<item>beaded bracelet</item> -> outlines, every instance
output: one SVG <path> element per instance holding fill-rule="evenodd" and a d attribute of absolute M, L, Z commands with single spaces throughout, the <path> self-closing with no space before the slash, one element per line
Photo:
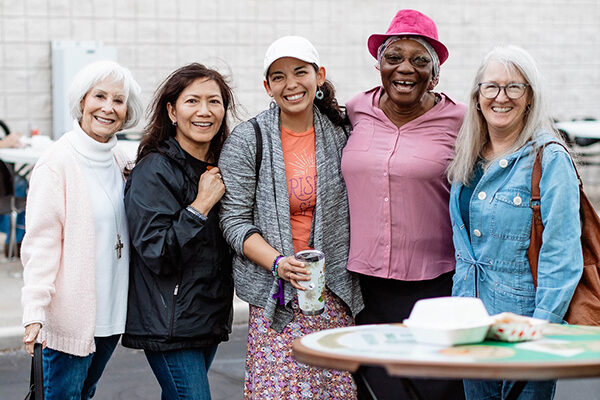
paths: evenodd
<path fill-rule="evenodd" d="M 272 273 L 274 277 L 278 277 L 278 263 L 284 256 L 280 254 L 274 260 L 272 266 Z"/>

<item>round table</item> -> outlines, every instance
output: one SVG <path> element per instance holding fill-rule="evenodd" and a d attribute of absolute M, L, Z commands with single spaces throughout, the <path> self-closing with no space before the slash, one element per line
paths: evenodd
<path fill-rule="evenodd" d="M 542 380 L 564 378 L 600 377 L 600 327 L 591 327 L 550 324 L 545 327 L 543 340 L 515 343 L 488 341 L 476 344 L 453 346 L 441 346 L 421 344 L 414 341 L 408 329 L 400 324 L 381 324 L 332 329 L 314 333 L 295 340 L 293 344 L 293 355 L 298 361 L 318 367 L 338 369 L 354 372 L 362 365 L 383 366 L 390 375 L 403 377 L 495 379 L 520 381 L 515 385 L 517 398 L 526 380 Z"/>

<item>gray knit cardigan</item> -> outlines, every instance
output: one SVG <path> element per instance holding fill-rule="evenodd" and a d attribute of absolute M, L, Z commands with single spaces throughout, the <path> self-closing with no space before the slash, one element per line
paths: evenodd
<path fill-rule="evenodd" d="M 263 151 L 258 183 L 256 179 L 256 141 L 253 127 L 250 122 L 243 122 L 235 128 L 225 143 L 219 161 L 219 165 L 227 191 L 221 201 L 221 223 L 225 238 L 236 252 L 233 262 L 233 270 L 236 292 L 241 299 L 251 304 L 265 309 L 265 314 L 271 323 L 271 328 L 279 332 L 293 319 L 291 302 L 297 291 L 284 280 L 285 306 L 279 306 L 272 297 L 278 288 L 276 280 L 270 272 L 245 258 L 243 252 L 243 243 L 249 232 L 258 230 L 266 241 L 283 255 L 293 255 L 293 249 L 289 200 L 280 132 L 279 108 L 275 106 L 261 113 L 256 117 L 262 133 Z M 314 111 L 317 181 L 317 198 L 310 239 L 314 248 L 324 252 L 326 260 L 326 286 L 346 304 L 354 317 L 364 307 L 357 277 L 346 269 L 349 245 L 349 215 L 346 190 L 340 167 L 342 151 L 347 138 L 343 128 L 334 126 L 315 106 Z"/>

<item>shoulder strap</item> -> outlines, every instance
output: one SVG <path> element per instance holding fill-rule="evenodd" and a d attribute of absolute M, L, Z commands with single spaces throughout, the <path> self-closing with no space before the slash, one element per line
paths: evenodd
<path fill-rule="evenodd" d="M 349 133 L 345 125 L 343 125 L 341 126 L 347 139 L 349 138 Z"/>
<path fill-rule="evenodd" d="M 255 165 L 256 181 L 258 181 L 259 171 L 261 166 L 262 160 L 262 137 L 261 130 L 256 118 L 251 118 L 250 121 L 252 124 L 254 129 L 256 140 L 256 148 Z"/>
<path fill-rule="evenodd" d="M 539 158 L 539 176 L 537 175 L 535 176 L 536 182 L 535 181 L 537 191 L 538 199 L 539 201 L 539 183 L 541 179 L 541 166 L 542 154 L 546 146 L 550 144 L 555 144 L 559 145 L 564 148 L 566 152 L 570 155 L 569 149 L 562 143 L 557 141 L 551 141 L 544 144 L 541 148 L 537 155 L 536 160 L 536 164 L 534 164 L 534 174 L 532 174 L 532 196 L 533 198 L 534 180 L 534 175 L 536 172 L 536 166 Z M 572 157 L 570 157 L 573 166 L 578 180 L 579 186 L 582 187 L 583 185 L 576 165 Z"/>
<path fill-rule="evenodd" d="M 542 163 L 543 153 L 546 146 L 552 143 L 560 145 L 569 153 L 567 148 L 561 143 L 557 141 L 550 141 L 541 146 L 537 153 L 532 171 L 531 182 L 531 192 L 530 207 L 532 210 L 532 225 L 530 237 L 530 244 L 528 250 L 528 257 L 533 279 L 534 287 L 537 287 L 537 272 L 539 252 L 541 247 L 543 230 L 544 228 L 541 216 L 541 205 L 540 207 L 541 196 L 539 187 L 542 175 Z M 581 196 L 582 192 L 582 182 L 574 162 L 571 157 L 572 163 L 578 179 Z"/>

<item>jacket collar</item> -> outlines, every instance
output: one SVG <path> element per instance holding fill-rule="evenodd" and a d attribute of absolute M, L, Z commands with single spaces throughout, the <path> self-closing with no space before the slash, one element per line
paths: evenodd
<path fill-rule="evenodd" d="M 177 141 L 174 137 L 170 137 L 159 144 L 158 148 L 159 152 L 171 160 L 179 166 L 184 173 L 193 181 L 197 181 L 199 178 L 194 169 L 189 167 L 186 153 L 181 147 Z"/>

